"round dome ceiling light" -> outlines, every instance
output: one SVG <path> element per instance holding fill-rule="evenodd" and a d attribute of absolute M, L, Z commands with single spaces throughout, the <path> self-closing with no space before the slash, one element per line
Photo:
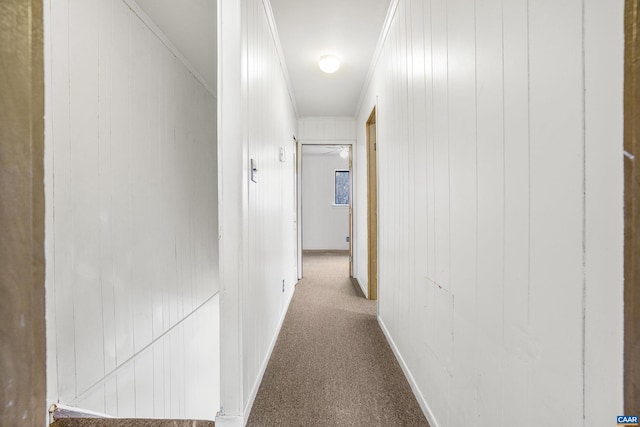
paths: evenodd
<path fill-rule="evenodd" d="M 337 71 L 340 67 L 340 61 L 336 56 L 332 55 L 325 55 L 320 58 L 319 66 L 322 71 L 326 73 L 333 73 Z"/>

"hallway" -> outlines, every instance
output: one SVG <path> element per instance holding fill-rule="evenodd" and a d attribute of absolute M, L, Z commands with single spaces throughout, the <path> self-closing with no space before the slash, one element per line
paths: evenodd
<path fill-rule="evenodd" d="M 380 426 L 429 426 L 376 320 L 376 302 L 365 300 L 358 286 L 348 277 L 348 256 L 332 254 L 315 254 L 304 256 L 304 278 L 298 284 L 274 350 L 268 365 L 248 422 L 247 426 L 284 426 L 288 425 L 323 426 L 327 425 Z"/>
<path fill-rule="evenodd" d="M 74 413 L 124 418 L 214 420 L 218 427 L 257 425 L 414 425 L 428 422 L 431 427 L 608 426 L 620 415 L 640 413 L 639 262 L 638 157 L 640 153 L 640 71 L 640 0 L 507 1 L 443 0 L 182 0 L 9 0 L 1 2 L 0 186 L 4 191 L 0 207 L 2 320 L 0 330 L 0 425 L 42 425 L 52 404 L 78 408 Z M 342 257 L 318 256 L 308 265 L 301 284 L 305 202 L 304 178 L 302 148 L 313 146 L 349 147 L 349 209 L 337 198 L 347 167 L 332 168 L 321 178 L 328 189 L 322 203 L 328 213 L 349 213 L 350 231 L 336 238 L 344 247 L 317 245 L 305 249 L 342 249 L 350 243 L 351 275 L 367 296 L 379 296 L 376 305 L 356 295 Z"/>

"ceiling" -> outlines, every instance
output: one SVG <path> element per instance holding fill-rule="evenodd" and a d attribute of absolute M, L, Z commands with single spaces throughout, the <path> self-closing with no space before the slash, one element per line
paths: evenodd
<path fill-rule="evenodd" d="M 138 4 L 197 71 L 206 82 L 208 87 L 215 91 L 217 84 L 217 0 L 135 0 Z"/>
<path fill-rule="evenodd" d="M 362 89 L 385 18 L 390 0 L 270 0 L 297 107 L 299 117 L 328 116 L 354 116 Z M 205 80 L 209 88 L 215 89 L 217 68 L 216 0 L 135 0 Z M 318 69 L 319 56 L 330 53 L 338 56 L 343 64 L 335 74 L 325 74 Z"/>
<path fill-rule="evenodd" d="M 321 116 L 354 116 L 361 90 L 365 80 L 387 12 L 389 0 L 271 0 L 273 12 L 300 117 Z M 326 54 L 334 54 L 341 59 L 342 65 L 335 74 L 324 74 L 318 67 L 319 57 Z"/>

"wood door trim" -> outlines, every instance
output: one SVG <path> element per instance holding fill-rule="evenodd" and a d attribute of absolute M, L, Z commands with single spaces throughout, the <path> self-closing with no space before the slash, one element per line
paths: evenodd
<path fill-rule="evenodd" d="M 349 145 L 349 156 L 348 160 L 349 178 L 349 211 L 348 215 L 349 227 L 348 233 L 349 239 L 349 273 L 351 278 L 354 278 L 353 271 L 353 147 Z"/>
<path fill-rule="evenodd" d="M 0 57 L 0 151 L 0 192 L 7 203 L 0 203 L 0 235 L 2 239 L 0 250 L 0 334 L 2 341 L 0 348 L 0 383 L 2 387 L 0 394 L 0 425 L 43 425 L 46 413 L 45 300 L 45 260 L 44 117 L 44 55 L 43 1 L 6 0 L 1 3 L 0 14 L 7 17 L 0 26 L 0 43 L 3 47 Z"/>
<path fill-rule="evenodd" d="M 640 277 L 640 263 L 636 262 L 640 252 L 640 201 L 640 168 L 636 167 L 632 158 L 625 156 L 624 165 L 624 281 L 624 402 L 625 414 L 640 414 L 640 291 L 638 281 Z M 637 119 L 640 115 L 640 6 L 637 0 L 626 0 L 625 5 L 625 62 L 624 85 L 624 150 L 637 158 L 640 153 L 640 123 Z"/>
<path fill-rule="evenodd" d="M 378 296 L 378 284 L 377 275 L 378 269 L 377 244 L 378 239 L 377 232 L 378 228 L 377 213 L 377 155 L 376 108 L 374 107 L 366 123 L 367 172 L 367 227 L 368 233 L 367 237 L 368 245 L 368 298 L 371 300 L 377 300 Z"/>

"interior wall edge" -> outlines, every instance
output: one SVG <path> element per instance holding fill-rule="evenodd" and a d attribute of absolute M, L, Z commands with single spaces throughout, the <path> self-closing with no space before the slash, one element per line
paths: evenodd
<path fill-rule="evenodd" d="M 45 279 L 46 340 L 47 376 L 47 387 L 46 400 L 47 404 L 53 403 L 58 393 L 57 363 L 56 358 L 57 351 L 56 328 L 55 281 L 55 271 L 53 259 L 55 252 L 53 242 L 55 241 L 53 207 L 54 192 L 53 183 L 53 165 L 54 159 L 53 148 L 51 142 L 53 137 L 51 92 L 52 88 L 51 11 L 51 2 L 46 1 L 43 10 L 44 34 L 45 117 L 44 172 L 45 198 L 45 266 L 46 270 Z"/>
<path fill-rule="evenodd" d="M 247 55 L 246 28 L 246 1 L 218 0 L 218 90 L 220 94 L 217 111 L 218 117 L 217 139 L 218 143 L 218 179 L 219 257 L 220 261 L 219 272 L 221 292 L 220 309 L 220 363 L 221 369 L 220 410 L 215 421 L 220 425 L 242 417 L 243 409 L 243 337 L 241 299 L 241 280 L 246 274 L 238 259 L 243 253 L 242 245 L 244 237 L 242 230 L 246 214 L 246 177 L 247 143 L 242 121 L 244 110 L 242 98 L 246 95 L 246 82 L 243 77 L 242 58 Z"/>
<path fill-rule="evenodd" d="M 585 418 L 589 426 L 605 425 L 612 417 L 611 411 L 624 412 L 624 282 L 624 122 L 624 0 L 612 0 L 605 4 L 596 0 L 584 0 L 585 118 L 585 331 L 584 352 Z"/>

